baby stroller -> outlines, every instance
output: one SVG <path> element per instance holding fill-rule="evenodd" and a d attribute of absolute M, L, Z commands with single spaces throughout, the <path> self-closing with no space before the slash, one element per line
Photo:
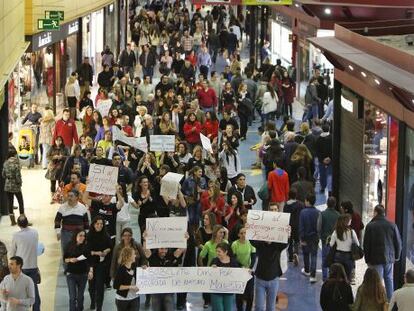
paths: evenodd
<path fill-rule="evenodd" d="M 36 126 L 27 126 L 22 128 L 19 132 L 18 137 L 18 145 L 17 149 L 18 157 L 22 166 L 26 166 L 30 168 L 34 167 L 35 161 L 36 139 L 36 130 L 37 130 Z"/>

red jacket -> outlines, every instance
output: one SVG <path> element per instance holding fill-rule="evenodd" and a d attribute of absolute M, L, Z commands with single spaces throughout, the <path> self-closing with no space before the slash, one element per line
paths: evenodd
<path fill-rule="evenodd" d="M 287 173 L 283 169 L 277 168 L 269 173 L 268 178 L 268 185 L 270 197 L 270 202 L 284 202 L 288 201 L 289 187 L 289 178 Z"/>
<path fill-rule="evenodd" d="M 57 136 L 61 136 L 63 138 L 63 142 L 66 148 L 67 147 L 72 147 L 73 143 L 73 140 L 77 145 L 79 141 L 78 139 L 78 135 L 76 125 L 74 121 L 70 119 L 67 121 L 63 121 L 65 120 L 61 119 L 56 122 L 56 123 L 53 136 L 53 142 L 54 142 Z"/>
<path fill-rule="evenodd" d="M 192 124 L 186 121 L 183 128 L 186 141 L 191 144 L 199 144 L 200 142 L 200 133 L 202 128 L 200 123 L 197 121 L 196 121 Z M 192 128 L 195 127 L 195 131 L 192 131 Z"/>
<path fill-rule="evenodd" d="M 218 121 L 206 120 L 203 126 L 202 132 L 205 136 L 209 137 L 211 141 L 215 138 L 218 137 L 219 126 L 219 122 Z M 210 137 L 208 136 L 211 135 Z"/>
<path fill-rule="evenodd" d="M 217 105 L 217 97 L 215 92 L 214 89 L 210 88 L 208 88 L 206 92 L 204 89 L 199 89 L 197 92 L 197 97 L 199 101 L 199 104 L 201 108 L 207 108 L 216 107 Z"/>
<path fill-rule="evenodd" d="M 126 133 L 126 136 L 131 137 L 133 137 L 134 136 L 132 127 L 129 125 L 125 125 L 127 126 L 123 126 L 122 129 L 123 132 Z"/>
<path fill-rule="evenodd" d="M 212 206 L 209 197 L 208 189 L 201 194 L 201 196 L 200 200 L 202 211 L 203 212 L 204 212 L 211 208 L 213 209 L 210 211 L 213 212 L 216 216 L 216 223 L 218 224 L 222 224 L 223 217 L 226 216 L 225 213 L 225 201 L 223 196 L 221 194 L 218 198 L 214 207 L 212 208 Z"/>

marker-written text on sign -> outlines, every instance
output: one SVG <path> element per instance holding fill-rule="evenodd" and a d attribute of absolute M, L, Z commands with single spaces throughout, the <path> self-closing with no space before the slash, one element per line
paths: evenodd
<path fill-rule="evenodd" d="M 247 228 L 246 237 L 250 240 L 268 241 L 272 242 L 287 243 L 289 237 L 290 231 L 289 223 L 290 217 L 290 213 L 284 213 L 263 211 L 253 210 L 249 210 L 247 218 Z"/>

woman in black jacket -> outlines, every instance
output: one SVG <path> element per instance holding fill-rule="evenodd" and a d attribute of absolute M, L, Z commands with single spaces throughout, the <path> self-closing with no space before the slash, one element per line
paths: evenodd
<path fill-rule="evenodd" d="M 354 300 L 351 286 L 348 282 L 346 274 L 343 265 L 336 263 L 330 266 L 330 273 L 329 277 L 322 286 L 320 296 L 320 304 L 323 311 L 347 311 L 351 310 L 349 306 L 353 304 Z"/>
<path fill-rule="evenodd" d="M 90 262 L 94 272 L 93 278 L 89 282 L 89 288 L 88 288 L 91 300 L 91 305 L 90 309 L 94 310 L 96 305 L 96 311 L 102 311 L 102 307 L 104 298 L 104 287 L 108 269 L 110 263 L 110 259 L 109 253 L 111 252 L 112 246 L 111 238 L 106 231 L 104 223 L 104 219 L 100 216 L 96 216 L 93 220 L 87 237 L 91 258 Z"/>
<path fill-rule="evenodd" d="M 116 274 L 114 282 L 114 289 L 116 289 L 116 298 L 115 302 L 118 311 L 138 311 L 139 309 L 140 302 L 138 294 L 138 288 L 136 285 L 136 258 L 135 253 L 133 249 L 129 247 L 124 247 L 121 251 L 118 262 L 119 263 L 119 267 Z"/>
<path fill-rule="evenodd" d="M 66 278 L 68 286 L 70 311 L 77 311 L 83 310 L 84 296 L 84 291 L 86 286 L 87 280 L 93 278 L 93 269 L 90 265 L 89 259 L 90 255 L 86 242 L 86 234 L 84 230 L 81 230 L 74 234 L 71 242 L 67 246 L 64 253 L 64 261 L 67 266 L 66 271 Z"/>

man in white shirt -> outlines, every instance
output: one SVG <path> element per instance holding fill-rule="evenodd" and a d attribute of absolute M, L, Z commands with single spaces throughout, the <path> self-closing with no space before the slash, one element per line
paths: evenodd
<path fill-rule="evenodd" d="M 394 292 L 390 301 L 388 310 L 391 311 L 396 309 L 399 311 L 409 311 L 413 310 L 414 302 L 414 269 L 409 269 L 405 274 L 405 283 L 403 287 L 399 289 Z"/>
<path fill-rule="evenodd" d="M 33 280 L 35 292 L 35 302 L 33 306 L 33 311 L 40 311 L 40 303 L 41 303 L 37 284 L 40 282 L 40 276 L 37 263 L 38 235 L 38 231 L 28 226 L 28 221 L 25 215 L 20 215 L 17 220 L 17 223 L 20 229 L 20 231 L 14 233 L 12 239 L 10 254 L 11 257 L 17 256 L 22 258 L 23 260 L 22 272 Z"/>

